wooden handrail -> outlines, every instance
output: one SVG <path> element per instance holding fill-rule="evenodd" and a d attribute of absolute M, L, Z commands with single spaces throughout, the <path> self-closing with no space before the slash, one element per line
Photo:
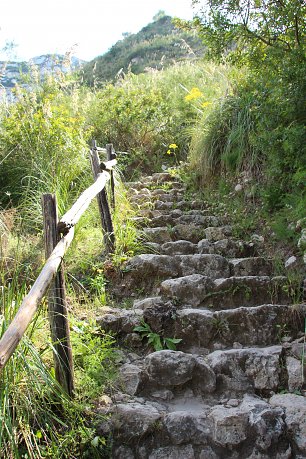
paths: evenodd
<path fill-rule="evenodd" d="M 106 171 L 98 174 L 95 183 L 84 191 L 71 208 L 61 219 L 58 227 L 64 235 L 55 247 L 50 256 L 47 260 L 38 277 L 27 295 L 24 299 L 15 316 L 0 340 L 0 370 L 4 367 L 15 350 L 35 314 L 42 299 L 45 295 L 61 263 L 64 256 L 74 237 L 74 227 L 88 207 L 91 201 L 104 189 L 107 182 L 110 178 L 110 174 Z"/>
<path fill-rule="evenodd" d="M 70 210 L 65 213 L 60 220 L 58 224 L 58 231 L 63 234 L 67 234 L 70 228 L 76 225 L 82 215 L 87 209 L 92 201 L 97 195 L 105 186 L 110 177 L 109 173 L 106 171 L 101 172 L 103 173 L 98 174 L 96 180 L 93 185 L 92 185 L 84 191 L 73 205 Z"/>

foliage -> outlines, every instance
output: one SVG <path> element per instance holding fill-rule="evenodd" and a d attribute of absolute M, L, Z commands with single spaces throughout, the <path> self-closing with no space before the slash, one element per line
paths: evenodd
<path fill-rule="evenodd" d="M 198 171 L 201 183 L 210 181 L 221 176 L 225 176 L 229 173 L 237 176 L 243 171 L 249 176 L 261 183 L 261 193 L 266 209 L 270 211 L 278 210 L 288 206 L 295 209 L 295 218 L 302 218 L 305 199 L 303 183 L 305 179 L 306 161 L 305 145 L 303 141 L 304 137 L 305 108 L 301 104 L 299 95 L 305 91 L 305 75 L 300 74 L 292 85 L 285 77 L 281 80 L 270 74 L 269 79 L 261 79 L 257 76 L 241 79 L 232 93 L 215 105 L 214 109 L 208 116 L 204 116 L 195 129 L 191 144 L 191 159 L 194 169 Z"/>
<path fill-rule="evenodd" d="M 80 185 L 83 173 L 89 170 L 87 155 L 86 140 L 90 132 L 85 126 L 85 111 L 88 99 L 86 94 L 76 88 L 73 81 L 63 75 L 56 78 L 50 77 L 41 81 L 34 67 L 32 73 L 32 90 L 17 87 L 14 102 L 8 105 L 2 105 L 0 124 L 0 161 L 1 165 L 0 174 L 1 206 L 12 205 L 22 206 L 24 215 L 28 212 L 32 227 L 36 227 L 40 206 L 38 196 L 43 192 L 56 192 L 60 211 L 65 209 Z"/>
<path fill-rule="evenodd" d="M 0 457 L 16 459 L 27 457 L 33 459 L 44 457 L 61 458 L 100 457 L 105 444 L 104 438 L 95 438 L 95 428 L 89 427 L 90 411 L 85 416 L 84 391 L 85 384 L 88 396 L 97 393 L 97 387 L 102 388 L 110 374 L 110 356 L 112 352 L 112 338 L 104 336 L 89 335 L 93 331 L 89 324 L 84 324 L 81 330 L 73 336 L 76 356 L 77 390 L 80 395 L 74 400 L 69 400 L 56 381 L 50 365 L 51 356 L 53 349 L 51 344 L 46 341 L 46 322 L 43 316 L 37 316 L 20 344 L 1 374 L 0 389 L 1 412 L 0 417 Z M 2 277 L 0 304 L 2 313 L 1 322 L 1 335 L 3 333 L 19 306 L 28 288 L 24 282 L 20 287 L 18 269 L 9 283 Z M 103 372 L 103 365 L 108 368 Z M 78 337 L 82 332 L 82 338 Z"/>
<path fill-rule="evenodd" d="M 123 80 L 115 85 L 108 85 L 98 92 L 92 107 L 90 118 L 91 125 L 95 126 L 94 135 L 98 140 L 99 144 L 112 143 L 116 145 L 116 149 L 129 153 L 119 157 L 125 175 L 134 173 L 137 168 L 149 172 L 160 169 L 163 164 L 171 165 L 186 158 L 191 133 L 190 129 L 204 110 L 208 110 L 213 99 L 221 96 L 227 88 L 229 68 L 225 66 L 218 66 L 206 64 L 198 65 L 191 63 L 185 63 L 176 65 L 161 72 L 156 72 L 140 75 L 129 75 Z M 202 95 L 201 100 L 185 100 L 184 96 L 195 86 L 200 88 Z M 178 147 L 174 155 L 167 155 L 168 147 L 175 143 Z"/>
<path fill-rule="evenodd" d="M 232 59 L 236 62 L 251 62 L 252 67 L 262 68 L 265 60 L 271 58 L 275 61 L 282 58 L 285 54 L 293 52 L 302 59 L 306 27 L 305 18 L 306 7 L 302 0 L 283 0 L 279 1 L 263 0 L 241 0 L 237 1 L 213 0 L 193 0 L 193 5 L 198 11 L 193 23 L 181 22 L 181 26 L 187 28 L 195 27 L 212 57 L 220 59 L 226 57 Z"/>
<path fill-rule="evenodd" d="M 114 349 L 113 345 L 115 341 L 113 337 L 104 333 L 97 327 L 93 321 L 81 321 L 74 318 L 72 321 L 72 332 L 71 336 L 75 367 L 75 373 L 77 384 L 78 395 L 81 400 L 92 400 L 101 394 L 110 383 L 115 374 L 114 363 Z"/>
<path fill-rule="evenodd" d="M 105 54 L 98 57 L 84 66 L 82 74 L 84 82 L 92 86 L 97 86 L 106 81 L 113 81 L 121 75 L 130 72 L 137 74 L 144 72 L 149 68 L 160 69 L 167 67 L 177 61 L 187 59 L 193 59 L 198 56 L 202 56 L 202 45 L 199 39 L 192 34 L 180 31 L 175 28 L 170 17 L 162 13 L 157 15 L 153 23 L 149 24 L 136 34 L 128 34 L 124 39 L 119 41 Z"/>
<path fill-rule="evenodd" d="M 143 321 L 140 325 L 135 327 L 133 331 L 140 333 L 142 339 L 145 338 L 148 340 L 147 343 L 152 346 L 155 351 L 159 351 L 165 349 L 176 350 L 176 345 L 180 343 L 183 339 L 161 337 L 159 333 L 153 332 L 149 324 Z"/>

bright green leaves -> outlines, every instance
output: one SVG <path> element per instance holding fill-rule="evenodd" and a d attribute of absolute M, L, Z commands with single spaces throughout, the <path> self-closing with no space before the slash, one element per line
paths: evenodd
<path fill-rule="evenodd" d="M 142 339 L 147 338 L 147 344 L 153 347 L 155 351 L 159 351 L 165 349 L 176 350 L 176 345 L 180 343 L 183 339 L 173 338 L 165 338 L 160 336 L 160 334 L 153 332 L 149 324 L 143 321 L 142 321 L 141 325 L 135 327 L 133 331 L 140 333 Z"/>

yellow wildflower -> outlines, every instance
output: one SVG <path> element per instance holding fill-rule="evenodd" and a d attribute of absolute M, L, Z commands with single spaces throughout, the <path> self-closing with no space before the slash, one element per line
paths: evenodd
<path fill-rule="evenodd" d="M 209 101 L 202 103 L 201 105 L 202 107 L 206 107 L 212 104 L 212 102 L 207 102 Z"/>
<path fill-rule="evenodd" d="M 176 149 L 179 147 L 174 143 L 169 145 L 169 149 Z"/>
<path fill-rule="evenodd" d="M 188 101 L 192 100 L 197 99 L 203 96 L 203 93 L 197 87 L 193 87 L 189 92 L 189 94 L 185 96 L 185 100 Z"/>

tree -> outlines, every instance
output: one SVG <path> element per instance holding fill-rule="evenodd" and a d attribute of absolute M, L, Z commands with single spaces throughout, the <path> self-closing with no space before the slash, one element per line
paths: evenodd
<path fill-rule="evenodd" d="M 193 6 L 199 10 L 192 23 L 181 23 L 184 27 L 197 29 L 210 54 L 220 59 L 229 56 L 241 61 L 252 59 L 261 60 L 271 54 L 279 56 L 292 52 L 304 60 L 305 38 L 306 25 L 305 21 L 306 5 L 303 0 L 193 0 Z"/>
<path fill-rule="evenodd" d="M 164 10 L 159 10 L 153 17 L 153 21 L 157 21 L 162 18 L 166 16 L 166 14 Z"/>

